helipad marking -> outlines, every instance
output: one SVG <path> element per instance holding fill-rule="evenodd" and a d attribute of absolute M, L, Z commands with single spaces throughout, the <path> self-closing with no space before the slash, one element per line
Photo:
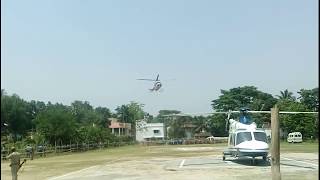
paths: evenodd
<path fill-rule="evenodd" d="M 97 167 L 98 165 L 94 166 L 93 166 L 86 168 L 80 170 L 65 174 L 65 175 L 58 176 L 56 177 L 50 178 L 47 180 L 52 180 L 61 178 L 74 174 L 84 171 L 90 169 Z"/>
<path fill-rule="evenodd" d="M 236 164 L 234 162 L 230 161 L 223 161 L 226 162 L 228 164 Z"/>
<path fill-rule="evenodd" d="M 302 163 L 307 164 L 318 167 L 318 164 L 311 163 L 297 160 L 292 159 L 283 157 L 281 158 L 284 159 L 298 162 Z"/>
<path fill-rule="evenodd" d="M 182 160 L 179 166 L 179 168 L 182 168 L 184 164 L 185 160 L 186 159 Z"/>

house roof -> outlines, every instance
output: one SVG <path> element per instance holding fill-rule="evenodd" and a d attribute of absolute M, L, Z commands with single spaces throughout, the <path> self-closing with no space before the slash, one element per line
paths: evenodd
<path fill-rule="evenodd" d="M 111 125 L 110 123 L 109 128 L 122 128 L 131 129 L 131 124 L 129 123 L 124 123 L 118 122 L 118 119 L 114 118 L 109 118 L 110 122 L 111 120 Z"/>

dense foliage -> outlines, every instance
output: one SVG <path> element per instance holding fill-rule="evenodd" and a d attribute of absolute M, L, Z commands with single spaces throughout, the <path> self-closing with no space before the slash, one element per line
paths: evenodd
<path fill-rule="evenodd" d="M 159 122 L 164 123 L 166 128 L 164 133 L 170 138 L 184 138 L 190 129 L 194 133 L 206 131 L 210 133 L 214 136 L 227 136 L 225 114 L 217 114 L 207 117 L 183 117 L 173 118 L 165 115 L 181 113 L 177 110 L 160 110 L 158 115 L 154 117 L 143 111 L 143 105 L 135 102 L 118 106 L 113 114 L 107 107 L 92 107 L 88 101 L 73 101 L 70 106 L 57 103 L 45 102 L 32 100 L 29 102 L 24 100 L 15 94 L 11 95 L 7 95 L 5 91 L 1 89 L 1 137 L 10 137 L 6 140 L 17 141 L 24 140 L 38 144 L 68 143 L 72 142 L 81 143 L 114 141 L 118 138 L 111 134 L 108 128 L 109 123 L 108 118 L 115 117 L 123 122 L 132 124 L 133 137 L 135 137 L 135 133 L 136 121 L 145 118 L 149 122 Z M 299 97 L 294 97 L 292 92 L 285 90 L 275 97 L 270 94 L 263 92 L 252 86 L 244 86 L 221 91 L 221 95 L 216 99 L 212 100 L 212 105 L 213 111 L 219 111 L 238 110 L 243 107 L 247 107 L 253 110 L 268 110 L 277 104 L 281 111 L 318 111 L 319 104 L 318 93 L 318 87 L 310 90 L 302 89 L 298 92 Z M 293 115 L 280 115 L 280 126 L 285 132 L 300 131 L 305 138 L 314 137 L 318 137 L 319 132 L 318 128 L 319 122 L 318 115 L 313 115 L 299 114 Z M 266 114 L 256 114 L 251 116 L 260 127 L 264 122 L 270 122 L 270 115 Z M 188 125 L 192 124 L 193 128 L 188 129 Z M 128 140 L 133 140 L 134 138 L 124 138 Z M 238 115 L 233 115 L 235 119 Z"/>
<path fill-rule="evenodd" d="M 108 118 L 113 117 L 118 117 L 126 122 L 134 124 L 136 120 L 144 118 L 144 112 L 142 109 L 142 105 L 135 102 L 120 106 L 128 110 L 127 114 L 122 113 L 121 109 L 117 107 L 115 115 L 106 107 L 92 107 L 88 101 L 73 101 L 70 106 L 57 103 L 53 105 L 51 102 L 45 103 L 41 101 L 33 101 L 28 102 L 22 99 L 17 95 L 7 95 L 3 89 L 1 92 L 1 132 L 2 140 L 15 142 L 18 141 L 26 141 L 27 143 L 42 144 L 49 144 L 53 145 L 57 143 L 61 144 L 78 143 L 102 143 L 108 141 L 118 141 L 120 137 L 115 137 L 110 131 L 108 127 L 110 124 Z M 121 140 L 133 140 L 133 138 L 122 138 Z"/>
<path fill-rule="evenodd" d="M 318 111 L 319 104 L 318 93 L 318 87 L 310 90 L 301 89 L 298 93 L 300 96 L 297 98 L 293 96 L 293 93 L 286 90 L 280 92 L 280 95 L 277 95 L 277 99 L 271 95 L 260 91 L 255 87 L 251 86 L 245 86 L 243 87 L 233 88 L 229 90 L 221 90 L 222 95 L 220 95 L 218 99 L 213 100 L 212 106 L 215 111 L 237 110 L 243 107 L 247 107 L 251 110 L 270 110 L 276 103 L 281 111 Z M 285 115 L 280 115 L 280 126 L 282 130 L 288 133 L 295 131 L 300 131 L 305 138 L 318 137 L 318 123 L 319 125 L 318 115 L 304 114 L 290 114 Z M 265 122 L 270 122 L 270 114 L 251 114 L 252 117 L 259 127 Z M 221 132 L 222 135 L 221 129 L 225 128 L 222 122 L 225 117 L 221 117 L 214 120 L 216 123 L 220 122 L 220 125 L 213 129 L 216 132 Z"/>

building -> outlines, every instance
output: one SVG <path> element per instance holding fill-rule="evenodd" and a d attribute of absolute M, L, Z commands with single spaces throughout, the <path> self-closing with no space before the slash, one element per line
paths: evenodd
<path fill-rule="evenodd" d="M 183 127 L 185 131 L 185 135 L 186 139 L 192 139 L 194 135 L 194 132 L 197 126 L 191 123 L 186 123 L 181 127 Z"/>
<path fill-rule="evenodd" d="M 204 139 L 209 137 L 212 136 L 211 133 L 203 131 L 202 132 L 196 133 L 194 134 L 194 138 L 197 139 Z"/>
<path fill-rule="evenodd" d="M 132 135 L 131 124 L 129 123 L 124 123 L 118 122 L 120 121 L 116 118 L 110 118 L 107 120 L 111 121 L 111 125 L 110 123 L 109 127 L 111 130 L 112 134 L 115 134 L 117 136 L 130 136 Z"/>
<path fill-rule="evenodd" d="M 182 124 L 180 127 L 176 127 L 176 128 L 180 128 L 183 129 L 185 134 L 184 133 L 184 138 L 187 139 L 193 139 L 194 137 L 197 126 L 191 123 L 186 123 Z M 167 128 L 167 133 L 168 131 L 169 132 L 171 128 L 175 128 L 170 126 L 168 127 Z M 170 138 L 168 133 L 167 134 L 167 138 Z"/>
<path fill-rule="evenodd" d="M 140 142 L 152 140 L 164 140 L 164 124 L 162 123 L 147 123 L 143 120 L 136 122 L 136 140 Z"/>

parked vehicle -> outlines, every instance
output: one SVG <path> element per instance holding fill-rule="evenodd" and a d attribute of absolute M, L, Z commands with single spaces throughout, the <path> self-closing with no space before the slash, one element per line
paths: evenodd
<path fill-rule="evenodd" d="M 182 144 L 183 144 L 183 140 L 181 139 L 171 139 L 169 142 L 169 144 L 173 145 Z"/>
<path fill-rule="evenodd" d="M 296 143 L 302 142 L 302 134 L 299 132 L 291 132 L 293 133 L 289 133 L 287 137 L 287 142 L 292 143 L 298 142 Z"/>

